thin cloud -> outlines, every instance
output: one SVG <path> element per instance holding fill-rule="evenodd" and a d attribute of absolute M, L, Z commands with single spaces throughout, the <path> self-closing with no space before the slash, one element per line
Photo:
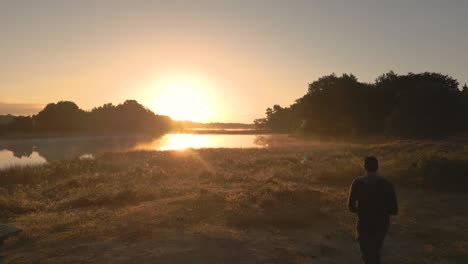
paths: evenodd
<path fill-rule="evenodd" d="M 42 109 L 43 105 L 39 104 L 16 103 L 8 103 L 0 102 L 0 115 L 10 114 L 15 115 L 32 115 L 37 113 Z"/>

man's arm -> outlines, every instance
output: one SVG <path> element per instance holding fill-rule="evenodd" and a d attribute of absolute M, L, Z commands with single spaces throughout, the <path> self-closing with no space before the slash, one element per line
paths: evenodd
<path fill-rule="evenodd" d="M 354 180 L 350 188 L 348 202 L 348 207 L 351 212 L 357 213 L 358 208 L 357 203 L 358 202 L 357 197 L 357 187 L 356 180 Z"/>
<path fill-rule="evenodd" d="M 396 194 L 394 188 L 392 184 L 389 184 L 388 196 L 387 205 L 388 214 L 393 215 L 399 214 L 398 213 L 398 204 Z"/>

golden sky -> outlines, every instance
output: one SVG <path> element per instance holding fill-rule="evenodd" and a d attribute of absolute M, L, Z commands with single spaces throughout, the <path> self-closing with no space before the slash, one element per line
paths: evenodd
<path fill-rule="evenodd" d="M 85 110 L 106 103 L 120 103 L 127 99 L 134 99 L 160 114 L 167 114 L 176 119 L 199 121 L 250 122 L 263 115 L 266 108 L 274 104 L 288 105 L 306 92 L 308 83 L 325 74 L 355 73 L 361 81 L 371 81 L 380 74 L 393 70 L 398 73 L 436 71 L 450 74 L 462 82 L 468 79 L 467 69 L 468 55 L 464 50 L 468 46 L 467 3 L 445 5 L 435 1 L 376 3 L 372 1 L 306 1 L 248 0 L 230 1 L 145 1 L 141 0 L 129 1 L 12 1 L 0 1 L 0 115 L 9 112 L 21 114 L 31 107 L 61 100 L 72 100 Z"/>

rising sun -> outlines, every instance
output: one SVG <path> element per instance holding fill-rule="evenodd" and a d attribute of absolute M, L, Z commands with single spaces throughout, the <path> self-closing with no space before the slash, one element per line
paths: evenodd
<path fill-rule="evenodd" d="M 176 78 L 168 80 L 162 80 L 158 82 L 156 89 L 157 90 L 152 108 L 157 114 L 167 115 L 175 120 L 199 122 L 206 122 L 212 115 L 211 102 L 208 95 L 203 91 L 205 91 L 198 81 L 194 80 L 189 80 L 181 78 Z"/>

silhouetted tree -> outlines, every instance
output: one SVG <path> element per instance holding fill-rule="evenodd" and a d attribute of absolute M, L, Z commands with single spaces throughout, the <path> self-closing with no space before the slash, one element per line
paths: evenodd
<path fill-rule="evenodd" d="M 80 131 L 84 130 L 84 122 L 86 118 L 86 112 L 80 109 L 75 103 L 68 101 L 61 101 L 57 103 L 51 103 L 46 106 L 43 110 L 33 117 L 36 123 L 36 127 L 38 131 L 49 132 L 73 132 Z"/>
<path fill-rule="evenodd" d="M 33 119 L 29 116 L 17 116 L 16 118 L 15 116 L 9 125 L 9 130 L 13 131 L 32 132 L 34 129 L 34 124 Z"/>
<path fill-rule="evenodd" d="M 115 106 L 111 104 L 106 104 L 101 107 L 95 108 L 90 112 L 90 120 L 91 126 L 102 132 L 117 133 L 164 133 L 169 131 L 172 126 L 172 119 L 166 116 L 157 115 L 134 100 L 128 100 L 121 104 Z"/>
<path fill-rule="evenodd" d="M 373 84 L 359 82 L 353 74 L 344 74 L 340 77 L 333 74 L 324 76 L 309 84 L 307 93 L 288 107 L 283 108 L 277 105 L 266 110 L 266 117 L 253 121 L 257 127 L 277 131 L 293 131 L 300 130 L 308 134 L 329 135 L 360 135 L 381 134 L 385 133 L 389 135 L 411 137 L 440 136 L 458 133 L 468 128 L 465 121 L 468 114 L 468 89 L 465 85 L 463 92 L 458 87 L 458 82 L 450 76 L 428 72 L 417 74 L 398 75 L 391 71 L 378 77 Z"/>
<path fill-rule="evenodd" d="M 171 118 L 166 116 L 157 115 L 134 100 L 127 100 L 122 104 L 116 105 L 108 104 L 95 108 L 91 111 L 87 112 L 79 108 L 75 103 L 67 101 L 61 101 L 57 103 L 50 103 L 41 111 L 36 115 L 32 117 L 12 117 L 11 121 L 1 124 L 0 129 L 2 133 L 9 132 L 21 132 L 36 133 L 59 134 L 131 134 L 160 134 L 165 133 L 172 129 L 173 122 Z"/>
<path fill-rule="evenodd" d="M 404 76 L 399 76 L 388 83 L 386 88 L 393 90 L 394 103 L 392 110 L 387 119 L 386 130 L 386 134 L 414 137 L 437 136 L 445 135 L 453 133 L 459 130 L 460 126 L 461 102 L 461 93 L 458 87 L 458 82 L 449 76 L 436 73 L 429 73 L 416 74 L 410 73 Z"/>

